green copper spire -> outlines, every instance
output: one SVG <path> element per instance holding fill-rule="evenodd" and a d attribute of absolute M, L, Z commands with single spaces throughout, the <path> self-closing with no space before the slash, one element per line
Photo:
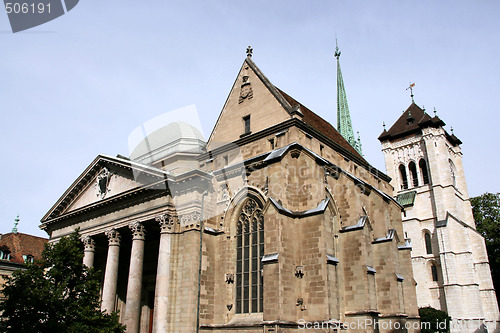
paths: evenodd
<path fill-rule="evenodd" d="M 339 59 L 341 54 L 338 47 L 337 40 L 336 42 L 336 50 L 334 54 L 337 60 L 337 130 L 349 143 L 353 147 L 362 155 L 361 143 L 358 131 L 358 139 L 356 140 L 352 126 L 348 104 L 341 70 L 340 63 Z"/>

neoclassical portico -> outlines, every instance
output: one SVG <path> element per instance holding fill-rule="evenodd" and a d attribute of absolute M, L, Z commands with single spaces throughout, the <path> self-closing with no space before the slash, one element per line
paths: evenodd
<path fill-rule="evenodd" d="M 157 215 L 144 221 L 133 221 L 124 226 L 110 228 L 101 233 L 81 236 L 84 247 L 84 264 L 89 267 L 95 267 L 95 257 L 104 255 L 106 259 L 103 266 L 103 259 L 96 269 L 104 270 L 102 289 L 102 302 L 101 309 L 109 313 L 120 309 L 121 320 L 127 327 L 127 332 L 168 332 L 168 321 L 167 316 L 169 301 L 169 287 L 171 264 L 171 251 L 172 242 L 171 238 L 178 220 L 171 211 Z M 145 245 L 148 233 L 150 237 L 159 237 L 159 245 L 148 251 L 157 251 L 156 275 L 149 277 L 149 289 L 144 287 L 143 277 L 150 273 L 153 268 L 151 262 L 147 263 L 149 272 L 144 273 L 145 255 Z M 120 290 L 119 282 L 127 280 L 126 290 Z M 96 239 L 98 239 L 101 246 L 96 246 Z M 127 273 L 126 279 L 122 276 L 123 272 Z M 130 251 L 125 253 L 122 248 Z M 144 294 L 149 291 L 149 295 Z"/>

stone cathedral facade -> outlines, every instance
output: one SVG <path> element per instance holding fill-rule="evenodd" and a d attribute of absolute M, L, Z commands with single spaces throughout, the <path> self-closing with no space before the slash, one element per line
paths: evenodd
<path fill-rule="evenodd" d="M 462 163 L 461 142 L 452 132 L 451 136 L 444 128 L 445 124 L 436 114 L 432 117 L 413 102 L 388 131 L 384 130 L 379 138 L 385 158 L 387 173 L 392 179 L 397 201 L 405 207 L 403 222 L 405 237 L 412 239 L 412 259 L 414 276 L 417 283 L 417 297 L 419 307 L 429 306 L 446 311 L 453 319 L 452 332 L 479 332 L 483 324 L 488 327 L 488 332 L 500 332 L 499 312 L 483 237 L 476 231 Z"/>
<path fill-rule="evenodd" d="M 411 260 L 411 246 L 404 234 L 401 216 L 402 206 L 394 199 L 389 177 L 371 166 L 330 124 L 272 84 L 252 61 L 250 52 L 245 59 L 209 139 L 206 143 L 197 129 L 183 122 L 172 123 L 152 133 L 139 144 L 130 157 L 99 155 L 75 181 L 42 219 L 41 228 L 47 231 L 53 242 L 79 228 L 85 245 L 85 264 L 102 271 L 102 309 L 108 311 L 118 310 L 128 332 L 295 332 L 303 328 L 315 328 L 313 332 L 334 332 L 349 325 L 351 332 L 395 332 L 406 326 L 408 332 L 415 332 L 418 321 L 417 298 Z"/>

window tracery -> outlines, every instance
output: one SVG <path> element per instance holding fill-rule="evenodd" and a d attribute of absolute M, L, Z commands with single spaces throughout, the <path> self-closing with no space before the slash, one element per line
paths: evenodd
<path fill-rule="evenodd" d="M 236 232 L 237 251 L 236 276 L 236 313 L 250 313 L 263 312 L 263 291 L 262 264 L 261 260 L 264 253 L 264 217 L 261 208 L 254 199 L 249 198 L 244 205 L 239 215 Z"/>

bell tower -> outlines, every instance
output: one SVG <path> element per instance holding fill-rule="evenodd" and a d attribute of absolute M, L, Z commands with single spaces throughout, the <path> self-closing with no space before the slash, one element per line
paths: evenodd
<path fill-rule="evenodd" d="M 483 320 L 491 333 L 497 328 L 499 316 L 497 301 L 493 287 L 486 249 L 483 237 L 476 231 L 462 163 L 461 141 L 454 135 L 452 130 L 450 135 L 444 128 L 445 124 L 437 115 L 435 110 L 432 116 L 414 103 L 412 90 L 412 103 L 408 108 L 388 130 L 384 129 L 379 138 L 385 158 L 386 170 L 390 177 L 396 199 L 404 208 L 403 217 L 403 226 L 406 238 L 412 238 L 412 262 L 414 275 L 417 285 L 418 307 L 431 306 L 448 312 L 453 320 L 452 332 L 472 332 L 479 328 Z"/>

